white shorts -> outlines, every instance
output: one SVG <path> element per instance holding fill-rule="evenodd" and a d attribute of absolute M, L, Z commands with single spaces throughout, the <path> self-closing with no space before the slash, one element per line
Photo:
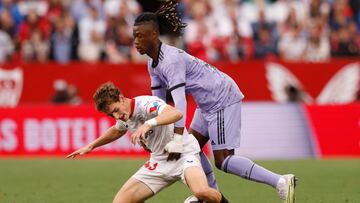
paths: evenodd
<path fill-rule="evenodd" d="M 170 185 L 179 180 L 186 184 L 184 171 L 188 168 L 194 166 L 201 167 L 200 158 L 198 154 L 186 154 L 182 155 L 178 161 L 155 161 L 151 159 L 144 164 L 132 177 L 142 182 L 148 186 L 155 194 Z"/>

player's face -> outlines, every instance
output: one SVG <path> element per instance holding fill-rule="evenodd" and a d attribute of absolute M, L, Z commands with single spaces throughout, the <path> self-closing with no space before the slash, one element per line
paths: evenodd
<path fill-rule="evenodd" d="M 157 33 L 154 29 L 153 25 L 150 23 L 147 23 L 139 25 L 133 27 L 134 46 L 141 55 L 146 54 L 150 55 L 149 54 L 150 50 L 152 50 L 152 46 L 153 47 L 157 37 Z"/>
<path fill-rule="evenodd" d="M 126 100 L 122 97 L 120 97 L 120 101 L 113 103 L 108 106 L 108 110 L 107 114 L 112 117 L 118 120 L 119 119 L 125 121 L 126 121 L 129 119 L 131 112 L 131 110 L 129 106 L 125 101 Z"/>

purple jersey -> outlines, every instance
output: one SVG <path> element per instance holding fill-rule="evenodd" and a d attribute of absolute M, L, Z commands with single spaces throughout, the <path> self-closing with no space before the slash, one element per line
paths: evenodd
<path fill-rule="evenodd" d="M 202 112 L 211 114 L 230 105 L 240 101 L 244 98 L 236 83 L 229 76 L 203 61 L 188 54 L 184 51 L 175 47 L 162 43 L 161 46 L 159 56 L 159 63 L 153 68 L 153 61 L 151 58 L 148 63 L 148 69 L 151 79 L 151 85 L 153 90 L 160 89 L 173 91 L 173 90 L 183 86 L 185 87 L 185 92 L 191 94 Z M 153 94 L 164 99 L 164 91 L 153 91 Z"/>

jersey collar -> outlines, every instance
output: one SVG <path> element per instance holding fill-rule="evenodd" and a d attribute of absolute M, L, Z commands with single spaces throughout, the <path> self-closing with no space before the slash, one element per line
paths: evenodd
<path fill-rule="evenodd" d="M 158 66 L 159 61 L 164 59 L 164 55 L 161 49 L 162 45 L 162 44 L 161 40 L 158 48 L 158 55 L 156 59 L 157 60 L 152 60 L 152 68 L 156 68 L 157 64 Z"/>
<path fill-rule="evenodd" d="M 131 113 L 129 117 L 130 118 L 131 118 L 134 112 L 135 104 L 135 98 L 132 98 L 130 103 L 131 105 Z"/>

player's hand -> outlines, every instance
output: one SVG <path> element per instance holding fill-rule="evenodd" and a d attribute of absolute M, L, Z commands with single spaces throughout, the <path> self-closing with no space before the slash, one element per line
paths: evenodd
<path fill-rule="evenodd" d="M 92 151 L 93 148 L 89 146 L 84 146 L 86 147 L 83 147 L 75 151 L 68 155 L 67 156 L 66 158 L 74 158 L 78 155 L 83 155 L 88 153 Z"/>
<path fill-rule="evenodd" d="M 183 136 L 175 133 L 173 139 L 165 145 L 165 151 L 169 152 L 169 157 L 168 155 L 167 161 L 176 160 L 178 160 L 180 157 L 183 150 Z"/>
<path fill-rule="evenodd" d="M 134 145 L 138 142 L 139 143 L 141 141 L 146 139 L 146 134 L 150 129 L 151 128 L 149 124 L 145 123 L 139 127 L 134 133 L 132 133 L 131 137 L 131 141 Z"/>

